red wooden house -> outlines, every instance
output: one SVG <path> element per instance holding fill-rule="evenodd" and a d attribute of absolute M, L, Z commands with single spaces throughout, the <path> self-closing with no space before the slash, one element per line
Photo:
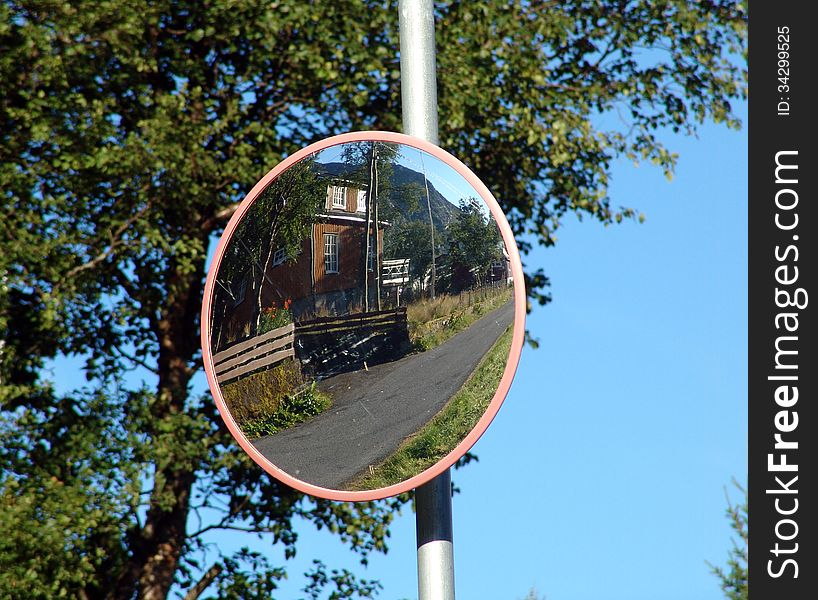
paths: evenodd
<path fill-rule="evenodd" d="M 328 185 L 324 211 L 318 214 L 309 236 L 303 240 L 299 254 L 288 261 L 284 248 L 275 250 L 264 278 L 261 301 L 262 308 L 287 304 L 296 320 L 323 314 L 340 315 L 359 310 L 363 302 L 364 278 L 362 270 L 366 245 L 366 192 L 358 185 L 338 180 Z M 233 282 L 225 282 L 223 297 L 226 303 L 223 311 L 225 324 L 221 333 L 221 342 L 214 340 L 218 346 L 253 334 L 258 313 L 258 287 L 262 281 L 259 265 L 248 264 L 246 274 Z M 368 283 L 371 288 L 382 261 L 384 227 L 389 225 L 381 220 L 377 228 L 370 224 L 368 265 Z"/>

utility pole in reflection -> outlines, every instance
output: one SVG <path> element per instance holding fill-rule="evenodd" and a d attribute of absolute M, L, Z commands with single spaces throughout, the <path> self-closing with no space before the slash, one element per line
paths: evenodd
<path fill-rule="evenodd" d="M 363 281 L 363 306 L 364 312 L 369 312 L 370 308 L 369 275 L 369 270 L 371 247 L 371 224 L 377 188 L 375 142 L 372 141 L 368 159 L 368 180 L 365 198 L 366 198 L 365 219 L 364 237 L 362 244 L 361 274 Z M 377 241 L 377 214 L 375 214 L 375 235 Z"/>
<path fill-rule="evenodd" d="M 424 139 L 434 144 L 438 144 L 438 125 L 433 0 L 399 0 L 399 10 L 402 117 L 404 133 Z M 454 600 L 454 572 L 450 470 L 446 471 L 416 490 L 416 509 L 419 600 Z"/>
<path fill-rule="evenodd" d="M 374 179 L 373 181 L 374 197 L 373 205 L 374 223 L 374 240 L 371 245 L 371 252 L 375 254 L 372 260 L 372 265 L 375 293 L 375 304 L 378 311 L 382 310 L 381 300 L 380 271 L 379 234 L 380 221 L 379 220 L 379 184 L 378 161 L 378 153 L 377 142 L 373 142 L 373 150 L 372 154 Z"/>
<path fill-rule="evenodd" d="M 435 298 L 436 280 L 436 261 L 435 238 L 435 230 L 432 213 L 428 182 L 426 175 L 422 152 L 420 152 L 421 167 L 423 171 L 425 189 L 428 211 L 430 222 L 431 254 L 431 290 L 430 297 L 433 301 Z"/>

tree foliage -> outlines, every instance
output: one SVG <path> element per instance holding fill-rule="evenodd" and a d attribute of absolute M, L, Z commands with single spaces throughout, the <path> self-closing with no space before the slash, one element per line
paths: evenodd
<path fill-rule="evenodd" d="M 223 316 L 235 300 L 232 289 L 238 279 L 252 284 L 257 317 L 252 325 L 252 332 L 258 331 L 263 313 L 262 301 L 265 289 L 271 287 L 271 281 L 267 275 L 277 250 L 282 250 L 287 260 L 294 260 L 302 248 L 302 241 L 309 236 L 312 226 L 319 220 L 318 213 L 323 209 L 326 198 L 326 181 L 316 173 L 314 158 L 307 158 L 297 162 L 282 173 L 261 192 L 242 218 L 236 229 L 226 250 L 218 274 L 218 288 L 214 296 L 214 328 L 221 330 Z M 213 331 L 214 348 L 218 347 L 219 334 Z"/>
<path fill-rule="evenodd" d="M 411 184 L 393 184 L 396 161 L 400 156 L 400 145 L 382 142 L 355 142 L 344 144 L 341 158 L 346 168 L 344 178 L 366 190 L 366 201 L 371 210 L 373 196 L 378 198 L 379 220 L 390 222 L 400 218 L 404 212 L 417 209 L 419 190 Z M 376 188 L 372 190 L 372 180 Z"/>
<path fill-rule="evenodd" d="M 502 258 L 501 241 L 500 233 L 495 222 L 488 214 L 484 214 L 482 208 L 485 204 L 475 198 L 467 198 L 460 201 L 459 212 L 450 225 L 448 231 L 448 253 L 446 257 L 446 263 L 451 274 L 458 268 L 464 269 L 472 273 L 476 285 L 480 286 L 493 262 Z"/>
<path fill-rule="evenodd" d="M 197 591 L 197 579 L 212 573 L 221 597 L 269 593 L 283 566 L 260 565 L 254 550 L 225 557 L 205 546 L 209 531 L 254 531 L 292 556 L 297 546 L 292 522 L 301 519 L 332 530 L 360 554 L 384 550 L 390 518 L 406 499 L 350 505 L 306 498 L 266 477 L 232 442 L 208 399 L 192 391 L 192 378 L 200 367 L 199 314 L 207 251 L 244 194 L 272 166 L 299 147 L 328 134 L 363 128 L 400 130 L 397 11 L 394 1 L 247 2 L 166 0 L 82 3 L 60 0 L 0 2 L 0 184 L 4 217 L 0 222 L 0 402 L 0 595 L 13 597 L 164 598 L 171 589 Z M 525 1 L 480 3 L 445 0 L 436 3 L 441 145 L 470 164 L 504 206 L 524 252 L 535 241 L 552 245 L 560 221 L 569 211 L 610 223 L 635 214 L 632 208 L 614 208 L 606 192 L 612 160 L 624 156 L 653 162 L 670 175 L 676 157 L 655 138 L 662 127 L 691 133 L 706 119 L 736 125 L 730 102 L 745 95 L 745 74 L 727 55 L 743 51 L 747 16 L 741 4 L 730 1 Z M 374 593 L 365 583 L 325 571 L 315 585 L 344 586 L 343 597 Z M 531 296 L 545 301 L 543 272 L 527 274 Z M 54 359 L 58 373 L 81 371 L 87 382 L 50 382 Z"/>
<path fill-rule="evenodd" d="M 712 572 L 719 580 L 726 597 L 730 600 L 748 600 L 748 557 L 749 531 L 747 490 L 734 480 L 734 485 L 743 496 L 743 501 L 737 504 L 732 502 L 728 496 L 726 514 L 730 522 L 730 526 L 739 538 L 732 540 L 734 547 L 730 550 L 726 568 L 710 565 Z"/>
<path fill-rule="evenodd" d="M 423 282 L 431 268 L 432 260 L 432 231 L 429 223 L 417 220 L 409 220 L 399 214 L 391 227 L 387 229 L 384 238 L 384 256 L 388 258 L 409 258 L 409 284 Z M 442 253 L 443 245 L 446 239 L 445 234 L 435 227 L 434 231 L 435 249 L 437 257 Z"/>
<path fill-rule="evenodd" d="M 706 119 L 738 127 L 730 102 L 746 95 L 746 70 L 735 62 L 746 43 L 746 8 L 735 1 L 693 2 L 682 0 L 595 1 L 591 0 L 548 1 L 478 3 L 452 1 L 438 3 L 437 45 L 442 146 L 463 159 L 489 187 L 502 206 L 524 253 L 534 242 L 548 246 L 556 243 L 556 232 L 567 212 L 608 224 L 639 216 L 634 207 L 613 205 L 607 191 L 613 159 L 623 157 L 656 165 L 670 178 L 677 156 L 656 137 L 663 130 L 692 134 Z M 542 271 L 527 272 L 528 295 L 544 304 L 549 298 L 543 289 L 549 282 Z"/>
<path fill-rule="evenodd" d="M 523 600 L 546 600 L 546 596 L 544 595 L 541 597 L 533 586 L 528 592 Z"/>

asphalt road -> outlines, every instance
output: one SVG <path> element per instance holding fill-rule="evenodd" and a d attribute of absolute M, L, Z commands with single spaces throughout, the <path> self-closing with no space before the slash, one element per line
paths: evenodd
<path fill-rule="evenodd" d="M 321 381 L 318 388 L 332 395 L 333 407 L 310 421 L 253 442 L 256 448 L 274 464 L 292 476 L 311 484 L 329 489 L 343 489 L 344 484 L 372 465 L 376 465 L 394 452 L 406 437 L 418 431 L 437 414 L 460 388 L 499 336 L 513 322 L 513 301 L 509 301 L 435 348 L 363 370 L 337 375 Z"/>

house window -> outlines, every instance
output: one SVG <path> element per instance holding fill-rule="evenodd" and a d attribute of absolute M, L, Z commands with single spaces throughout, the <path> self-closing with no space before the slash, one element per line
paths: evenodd
<path fill-rule="evenodd" d="M 324 234 L 324 265 L 326 273 L 338 273 L 339 269 L 339 259 L 338 236 L 337 234 Z"/>
<path fill-rule="evenodd" d="M 334 186 L 332 196 L 332 208 L 346 209 L 346 187 Z"/>
<path fill-rule="evenodd" d="M 285 247 L 279 247 L 274 253 L 272 259 L 272 267 L 275 267 L 285 262 L 286 258 L 286 251 Z"/>

